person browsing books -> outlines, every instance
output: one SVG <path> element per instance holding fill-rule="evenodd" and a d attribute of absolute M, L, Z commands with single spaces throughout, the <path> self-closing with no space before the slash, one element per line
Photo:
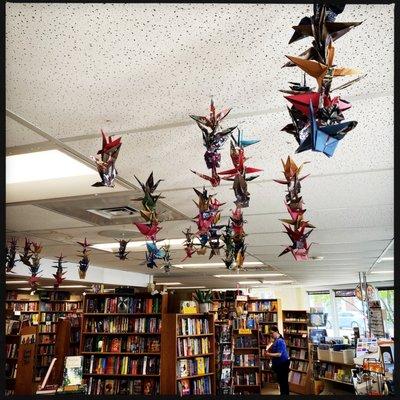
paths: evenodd
<path fill-rule="evenodd" d="M 288 381 L 289 369 L 289 365 L 290 361 L 285 341 L 276 326 L 271 326 L 269 330 L 274 340 L 271 346 L 267 347 L 266 357 L 271 357 L 272 361 L 272 370 L 276 373 L 281 395 L 289 395 L 289 385 Z"/>

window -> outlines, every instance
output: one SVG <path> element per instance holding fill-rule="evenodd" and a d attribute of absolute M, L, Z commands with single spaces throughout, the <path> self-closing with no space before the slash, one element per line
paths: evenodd
<path fill-rule="evenodd" d="M 392 338 L 394 335 L 394 292 L 393 288 L 380 288 L 378 291 L 378 295 L 381 302 L 382 309 L 385 310 L 384 321 L 385 327 L 385 331 L 389 333 Z"/>
<path fill-rule="evenodd" d="M 350 339 L 354 333 L 353 328 L 358 327 L 361 336 L 365 335 L 366 329 L 368 329 L 368 320 L 363 311 L 363 306 L 361 300 L 354 296 L 354 290 L 337 290 L 335 293 L 335 302 L 337 314 L 339 336 L 348 336 Z"/>
<path fill-rule="evenodd" d="M 317 308 L 322 309 L 323 312 L 328 314 L 327 319 L 327 324 L 326 328 L 328 336 L 334 336 L 334 327 L 332 322 L 333 320 L 332 316 L 333 316 L 331 296 L 329 291 L 320 291 L 318 292 L 308 292 L 309 307 Z"/>

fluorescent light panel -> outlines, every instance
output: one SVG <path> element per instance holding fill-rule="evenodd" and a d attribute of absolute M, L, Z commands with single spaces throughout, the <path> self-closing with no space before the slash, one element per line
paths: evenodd
<path fill-rule="evenodd" d="M 213 268 L 216 267 L 225 267 L 227 266 L 223 263 L 193 263 L 189 264 L 177 264 L 177 266 L 179 266 L 183 268 L 188 268 L 207 267 Z M 244 262 L 243 266 L 259 266 L 263 265 L 263 263 L 258 261 L 253 261 L 255 262 Z"/>
<path fill-rule="evenodd" d="M 291 283 L 295 281 L 291 280 L 281 280 L 273 281 L 263 280 L 262 283 L 265 284 L 278 284 Z"/>
<path fill-rule="evenodd" d="M 179 287 L 167 287 L 167 289 L 204 289 L 207 287 L 203 286 L 193 286 L 181 287 L 177 286 Z"/>
<path fill-rule="evenodd" d="M 395 272 L 393 271 L 386 270 L 384 271 L 371 271 L 371 274 L 391 274 Z"/>
<path fill-rule="evenodd" d="M 177 282 L 154 282 L 156 286 L 157 285 L 180 285 L 183 283 Z"/>
<path fill-rule="evenodd" d="M 167 239 L 162 241 L 156 242 L 159 247 L 169 244 L 171 247 L 171 249 L 183 248 L 183 244 L 185 241 L 185 239 Z M 90 247 L 100 250 L 111 252 L 115 251 L 119 249 L 119 243 L 115 242 L 110 243 L 95 244 Z M 126 249 L 133 251 L 139 251 L 146 250 L 146 241 L 132 241 L 127 244 Z M 176 266 L 179 267 L 179 264 Z"/>
<path fill-rule="evenodd" d="M 225 274 L 213 275 L 214 277 L 221 278 L 234 278 L 234 279 L 250 277 L 263 277 L 270 276 L 268 277 L 277 276 L 284 276 L 284 274 L 280 273 L 252 273 L 250 274 Z"/>
<path fill-rule="evenodd" d="M 40 181 L 70 177 L 83 176 L 96 176 L 97 172 L 81 162 L 70 156 L 58 150 L 49 150 L 47 151 L 36 152 L 9 156 L 6 157 L 6 184 Z"/>
<path fill-rule="evenodd" d="M 60 285 L 59 288 L 89 288 L 88 286 L 84 285 Z M 52 288 L 55 286 L 41 286 L 44 288 Z"/>
<path fill-rule="evenodd" d="M 259 284 L 260 282 L 261 281 L 257 281 L 253 280 L 254 281 L 248 280 L 250 281 L 239 281 L 236 283 L 243 284 Z"/>
<path fill-rule="evenodd" d="M 390 261 L 394 260 L 394 257 L 383 257 L 381 258 L 376 262 L 379 263 L 383 261 Z"/>
<path fill-rule="evenodd" d="M 27 285 L 28 281 L 18 280 L 14 280 L 16 281 L 6 281 L 6 283 L 7 285 L 12 284 L 22 284 L 26 283 Z"/>

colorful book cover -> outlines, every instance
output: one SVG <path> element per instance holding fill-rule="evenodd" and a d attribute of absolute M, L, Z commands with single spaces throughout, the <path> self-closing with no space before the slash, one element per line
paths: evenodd
<path fill-rule="evenodd" d="M 80 385 L 82 384 L 83 372 L 83 356 L 66 356 L 65 361 L 63 379 L 63 386 Z"/>
<path fill-rule="evenodd" d="M 189 376 L 188 361 L 189 360 L 180 360 L 179 365 L 179 376 L 181 377 L 185 377 Z"/>
<path fill-rule="evenodd" d="M 155 384 L 154 380 L 152 379 L 145 379 L 143 383 L 143 394 L 146 395 L 150 395 L 154 394 Z"/>
<path fill-rule="evenodd" d="M 111 342 L 111 350 L 109 351 L 114 352 L 120 352 L 120 343 L 121 345 L 120 339 L 116 338 L 113 338 Z"/>
<path fill-rule="evenodd" d="M 138 395 L 142 394 L 142 380 L 140 379 L 135 379 L 133 382 L 133 393 L 134 395 Z"/>
<path fill-rule="evenodd" d="M 206 373 L 205 370 L 204 358 L 202 357 L 198 357 L 195 359 L 197 362 L 197 374 L 200 375 L 204 375 Z"/>
<path fill-rule="evenodd" d="M 184 379 L 180 381 L 181 385 L 182 395 L 190 395 L 190 383 L 189 379 Z"/>
<path fill-rule="evenodd" d="M 104 394 L 107 395 L 113 395 L 114 393 L 114 387 L 115 381 L 112 379 L 107 379 L 105 382 L 105 389 Z"/>

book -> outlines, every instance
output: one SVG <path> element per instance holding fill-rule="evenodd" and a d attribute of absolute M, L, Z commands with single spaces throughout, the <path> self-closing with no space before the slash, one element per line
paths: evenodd
<path fill-rule="evenodd" d="M 117 312 L 120 313 L 128 313 L 129 305 L 129 297 L 118 297 L 117 308 Z"/>
<path fill-rule="evenodd" d="M 115 380 L 111 379 L 107 379 L 105 382 L 105 390 L 104 394 L 107 395 L 111 395 L 115 394 L 115 390 L 114 386 L 115 384 Z"/>
<path fill-rule="evenodd" d="M 205 372 L 204 358 L 202 357 L 197 357 L 195 359 L 197 363 L 197 375 L 203 375 L 207 372 Z"/>
<path fill-rule="evenodd" d="M 77 385 L 81 385 L 83 376 L 83 356 L 67 356 L 65 359 L 63 378 L 63 387 Z"/>
<path fill-rule="evenodd" d="M 180 381 L 180 386 L 181 386 L 180 390 L 180 394 L 181 396 L 186 395 L 190 395 L 190 383 L 189 379 L 184 379 Z"/>
<path fill-rule="evenodd" d="M 111 342 L 111 345 L 110 352 L 120 352 L 121 346 L 121 339 L 117 338 L 113 338 Z"/>
<path fill-rule="evenodd" d="M 155 389 L 155 383 L 154 379 L 145 379 L 143 382 L 143 394 L 146 395 L 152 395 L 156 394 Z"/>
<path fill-rule="evenodd" d="M 131 394 L 142 394 L 142 380 L 140 379 L 135 379 L 133 382 L 133 393 Z"/>
<path fill-rule="evenodd" d="M 184 377 L 189 376 L 188 360 L 184 359 L 186 360 L 179 360 L 179 372 L 178 376 L 180 377 Z"/>

